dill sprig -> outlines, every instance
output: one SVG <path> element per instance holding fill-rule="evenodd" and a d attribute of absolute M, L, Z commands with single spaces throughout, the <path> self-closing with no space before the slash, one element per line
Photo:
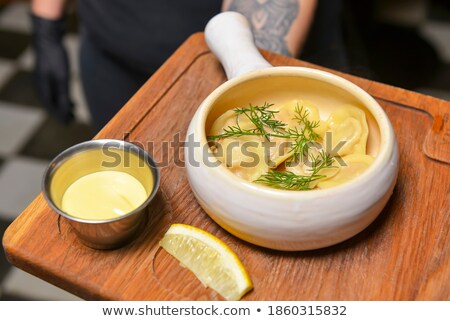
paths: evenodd
<path fill-rule="evenodd" d="M 264 106 L 255 106 L 250 103 L 249 107 L 235 108 L 234 111 L 236 115 L 236 125 L 225 128 L 223 134 L 212 136 L 208 136 L 208 140 L 214 141 L 225 138 L 247 136 L 263 136 L 268 140 L 276 133 L 280 133 L 284 131 L 286 124 L 276 119 L 275 118 L 275 114 L 279 111 L 268 110 L 273 104 L 264 103 Z M 241 115 L 245 116 L 256 127 L 249 129 L 242 129 L 239 123 L 239 116 Z M 269 133 L 268 129 L 273 131 Z"/>
<path fill-rule="evenodd" d="M 297 120 L 299 126 L 292 128 L 287 128 L 288 125 L 274 118 L 278 112 L 268 109 L 274 105 L 266 103 L 261 106 L 255 106 L 251 104 L 247 107 L 233 109 L 236 115 L 236 125 L 224 128 L 222 134 L 207 137 L 211 141 L 216 141 L 225 138 L 247 136 L 261 136 L 269 141 L 273 138 L 284 138 L 289 140 L 291 144 L 289 151 L 292 155 L 289 162 L 299 162 L 308 159 L 309 149 L 320 137 L 314 130 L 320 125 L 320 121 L 311 121 L 308 119 L 309 111 L 298 105 L 295 108 L 295 115 L 293 119 Z M 289 171 L 271 171 L 261 176 L 254 182 L 277 188 L 291 190 L 309 190 L 311 182 L 327 177 L 318 173 L 323 169 L 333 167 L 334 159 L 323 150 L 319 155 L 311 158 L 310 175 L 298 175 Z M 244 115 L 253 124 L 254 128 L 244 129 L 239 125 L 239 116 Z"/>
<path fill-rule="evenodd" d="M 319 121 L 312 122 L 307 118 L 310 113 L 297 105 L 295 108 L 295 118 L 303 128 L 299 130 L 297 127 L 293 128 L 285 128 L 288 125 L 274 118 L 278 111 L 268 110 L 273 104 L 264 103 L 264 106 L 255 106 L 250 103 L 249 107 L 235 108 L 234 111 L 236 114 L 236 125 L 224 128 L 224 133 L 217 135 L 208 136 L 209 141 L 214 141 L 225 138 L 247 136 L 264 136 L 270 141 L 271 137 L 285 138 L 294 140 L 292 148 L 295 154 L 296 151 L 304 151 L 304 145 L 310 141 L 316 141 L 320 136 L 313 130 L 319 126 Z M 250 129 L 242 129 L 239 123 L 239 115 L 243 115 L 250 120 L 255 127 Z"/>
<path fill-rule="evenodd" d="M 324 151 L 323 150 L 320 154 L 312 158 L 311 165 L 311 175 L 298 175 L 290 171 L 271 171 L 261 176 L 256 180 L 254 182 L 280 189 L 295 190 L 297 191 L 302 190 L 311 190 L 311 182 L 327 177 L 325 175 L 321 175 L 320 171 L 326 168 L 332 168 L 334 160 L 331 156 Z"/>
<path fill-rule="evenodd" d="M 310 145 L 319 139 L 319 135 L 313 130 L 318 127 L 320 123 L 319 121 L 311 121 L 308 119 L 309 111 L 304 109 L 297 104 L 295 108 L 295 118 L 299 124 L 303 124 L 303 126 L 300 130 L 296 127 L 287 129 L 288 137 L 293 140 L 289 153 L 293 154 L 292 158 L 294 162 L 298 162 L 303 159 L 304 156 L 308 154 L 308 152 Z"/>

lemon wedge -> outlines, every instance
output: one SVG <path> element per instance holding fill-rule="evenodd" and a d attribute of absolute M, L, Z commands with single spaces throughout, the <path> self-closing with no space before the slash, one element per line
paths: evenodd
<path fill-rule="evenodd" d="M 160 242 L 160 246 L 173 256 L 180 261 L 181 265 L 191 270 L 205 286 L 209 287 L 217 292 L 227 300 L 238 300 L 246 293 L 253 288 L 252 282 L 245 268 L 235 253 L 223 242 L 216 237 L 200 229 L 189 225 L 181 224 L 173 224 L 166 233 Z"/>

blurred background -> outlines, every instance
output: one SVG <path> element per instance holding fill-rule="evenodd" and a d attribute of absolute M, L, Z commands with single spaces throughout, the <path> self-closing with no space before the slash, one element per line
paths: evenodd
<path fill-rule="evenodd" d="M 41 178 L 47 165 L 52 158 L 65 149 L 79 142 L 91 139 L 95 134 L 89 124 L 89 117 L 80 82 L 77 54 L 79 41 L 75 8 L 69 17 L 69 32 L 65 39 L 71 62 L 71 94 L 76 106 L 75 111 L 76 121 L 68 126 L 61 125 L 46 114 L 37 98 L 33 81 L 33 52 L 30 45 L 31 33 L 28 1 L 12 1 L 0 0 L 0 237 L 8 226 L 40 191 Z M 342 29 L 349 62 L 344 71 L 352 74 L 448 100 L 450 100 L 450 0 L 344 0 L 344 9 Z M 9 265 L 0 250 L 0 300 L 74 300 L 76 297 Z M 319 60 L 314 54 L 308 54 L 302 59 L 334 69 L 333 61 Z"/>

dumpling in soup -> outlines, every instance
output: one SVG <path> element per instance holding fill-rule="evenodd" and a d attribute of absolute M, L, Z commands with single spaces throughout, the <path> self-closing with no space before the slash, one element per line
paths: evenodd
<path fill-rule="evenodd" d="M 253 181 L 257 179 L 262 175 L 267 173 L 269 169 L 268 163 L 266 159 L 264 146 L 261 138 L 257 136 L 243 136 L 235 138 L 236 137 L 221 139 L 214 143 L 214 151 L 216 158 L 232 172 L 236 175 L 248 181 Z"/>
<path fill-rule="evenodd" d="M 313 171 L 313 165 L 315 160 L 320 160 L 321 158 L 322 149 L 315 147 L 311 147 L 308 151 L 308 157 L 297 161 L 291 160 L 286 161 L 285 166 L 285 170 L 292 172 L 297 175 L 302 176 L 308 176 L 312 175 Z M 338 162 L 334 161 L 331 167 L 323 168 L 315 174 L 325 177 L 315 180 L 311 181 L 309 185 L 310 189 L 316 187 L 320 181 L 327 180 L 337 175 L 341 168 L 336 164 Z"/>
<path fill-rule="evenodd" d="M 372 156 L 360 154 L 353 154 L 342 157 L 341 162 L 336 161 L 334 165 L 340 164 L 338 173 L 329 179 L 325 180 L 319 181 L 317 185 L 318 188 L 327 188 L 335 186 L 346 182 L 360 175 L 373 163 L 374 159 Z"/>
<path fill-rule="evenodd" d="M 225 133 L 225 129 L 235 126 L 239 125 L 242 129 L 246 130 L 251 129 L 255 127 L 253 123 L 244 115 L 240 115 L 236 114 L 234 110 L 229 110 L 216 119 L 211 128 L 209 135 L 214 136 L 220 135 Z"/>
<path fill-rule="evenodd" d="M 296 129 L 300 132 L 304 128 L 304 124 L 301 124 L 297 118 L 297 111 L 307 114 L 306 118 L 311 122 L 316 122 L 318 126 L 312 130 L 319 135 L 319 139 L 324 136 L 327 126 L 326 122 L 321 121 L 317 107 L 312 103 L 308 101 L 298 100 L 293 100 L 279 106 L 271 106 L 271 110 L 277 111 L 275 117 L 283 123 L 286 124 L 285 129 Z M 276 137 L 271 137 L 271 143 L 269 152 L 271 163 L 271 167 L 275 168 L 285 161 L 293 155 L 292 148 L 292 139 Z"/>
<path fill-rule="evenodd" d="M 330 115 L 327 121 L 328 125 L 328 129 L 324 139 L 324 145 L 329 153 L 334 150 L 340 157 L 356 153 L 365 155 L 368 135 L 368 127 L 364 111 L 354 106 L 347 105 L 342 107 L 330 114 Z"/>
<path fill-rule="evenodd" d="M 263 143 L 263 137 L 259 136 L 242 136 L 238 137 L 223 138 L 216 141 L 212 148 L 217 159 L 231 171 L 236 175 L 246 180 L 253 181 L 257 179 L 262 175 L 268 172 L 269 168 L 266 160 L 265 151 Z M 226 128 L 238 125 L 242 130 L 254 129 L 254 124 L 244 115 L 237 115 L 232 109 L 223 114 L 214 122 L 210 132 L 211 137 L 225 133 Z"/>

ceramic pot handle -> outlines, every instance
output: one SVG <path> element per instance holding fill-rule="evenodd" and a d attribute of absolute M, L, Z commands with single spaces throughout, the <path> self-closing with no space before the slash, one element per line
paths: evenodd
<path fill-rule="evenodd" d="M 246 17 L 239 13 L 230 11 L 218 14 L 209 21 L 205 28 L 205 35 L 206 41 L 210 49 L 214 53 L 221 63 L 229 80 L 250 71 L 272 67 L 271 64 L 264 59 L 256 47 L 250 25 Z"/>

